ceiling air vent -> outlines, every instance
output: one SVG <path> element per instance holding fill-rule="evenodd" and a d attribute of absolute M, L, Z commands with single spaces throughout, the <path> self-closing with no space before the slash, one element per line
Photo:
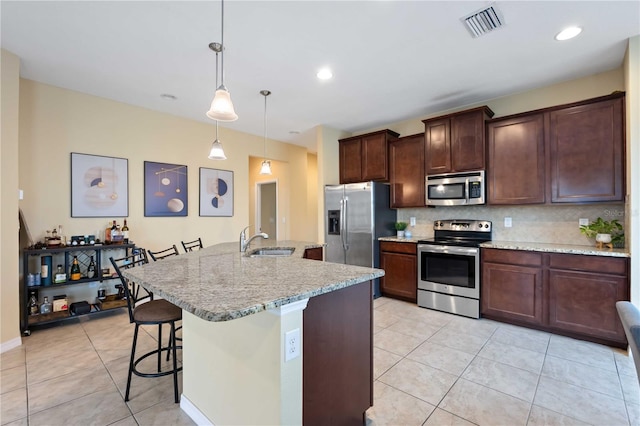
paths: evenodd
<path fill-rule="evenodd" d="M 476 38 L 486 34 L 503 26 L 504 25 L 504 21 L 500 12 L 496 7 L 490 5 L 490 7 L 477 11 L 465 17 L 461 18 L 462 21 L 473 37 Z"/>

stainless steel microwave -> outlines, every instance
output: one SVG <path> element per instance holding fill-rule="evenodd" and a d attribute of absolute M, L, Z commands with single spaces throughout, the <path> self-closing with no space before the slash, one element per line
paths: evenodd
<path fill-rule="evenodd" d="M 466 172 L 426 176 L 425 183 L 426 205 L 435 206 L 449 206 L 485 204 L 485 171 L 474 171 L 472 172 Z"/>

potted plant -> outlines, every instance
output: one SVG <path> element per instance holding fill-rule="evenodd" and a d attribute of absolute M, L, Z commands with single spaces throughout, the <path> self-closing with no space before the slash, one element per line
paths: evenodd
<path fill-rule="evenodd" d="M 612 244 L 618 247 L 624 246 L 624 237 L 623 226 L 616 219 L 609 221 L 603 220 L 600 216 L 597 219 L 588 225 L 584 225 L 580 226 L 580 232 L 589 238 L 595 238 L 597 245 L 608 244 Z"/>
<path fill-rule="evenodd" d="M 404 237 L 404 232 L 408 225 L 406 222 L 396 222 L 395 224 L 395 228 L 397 232 L 397 237 L 401 237 L 400 238 Z"/>

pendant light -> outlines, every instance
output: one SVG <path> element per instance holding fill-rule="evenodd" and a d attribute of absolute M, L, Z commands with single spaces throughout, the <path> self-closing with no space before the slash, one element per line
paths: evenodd
<path fill-rule="evenodd" d="M 208 158 L 215 160 L 226 160 L 227 158 L 224 152 L 222 144 L 218 138 L 218 120 L 216 120 L 216 137 L 212 145 Z M 209 44 L 209 48 L 216 53 L 216 86 L 218 82 L 218 54 L 222 49 L 222 44 L 213 42 Z"/>
<path fill-rule="evenodd" d="M 224 4 L 224 0 L 221 0 L 221 80 L 221 84 L 217 88 L 210 109 L 206 114 L 209 118 L 220 121 L 234 121 L 238 119 L 238 117 L 234 110 L 230 95 L 224 84 Z"/>
<path fill-rule="evenodd" d="M 266 159 L 266 150 L 267 128 L 267 97 L 272 93 L 267 90 L 263 90 L 259 93 L 264 96 L 264 101 L 265 105 L 264 110 L 264 158 L 261 166 L 260 173 L 262 175 L 272 175 L 270 161 Z"/>

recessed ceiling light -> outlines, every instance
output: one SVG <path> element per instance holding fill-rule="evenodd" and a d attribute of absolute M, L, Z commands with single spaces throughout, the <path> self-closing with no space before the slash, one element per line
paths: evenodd
<path fill-rule="evenodd" d="M 582 28 L 574 26 L 575 27 L 569 27 L 565 29 L 558 33 L 555 37 L 555 39 L 559 41 L 563 41 L 568 40 L 575 37 L 581 33 L 582 32 Z"/>
<path fill-rule="evenodd" d="M 333 76 L 332 71 L 328 68 L 323 68 L 317 72 L 317 78 L 321 80 L 327 80 L 332 78 Z"/>
<path fill-rule="evenodd" d="M 172 101 L 177 100 L 177 97 L 173 95 L 169 94 L 161 94 L 160 97 L 165 100 L 170 100 Z"/>
<path fill-rule="evenodd" d="M 297 135 L 301 133 L 300 132 L 295 130 L 291 130 L 290 132 L 289 130 L 289 134 L 293 135 Z"/>

